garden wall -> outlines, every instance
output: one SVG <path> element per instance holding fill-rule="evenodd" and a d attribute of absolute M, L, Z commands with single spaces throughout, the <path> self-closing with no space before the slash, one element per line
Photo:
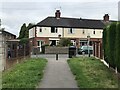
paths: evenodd
<path fill-rule="evenodd" d="M 57 54 L 55 53 L 62 54 L 68 54 L 68 47 L 51 47 L 47 46 L 49 47 L 45 47 L 45 54 Z"/>

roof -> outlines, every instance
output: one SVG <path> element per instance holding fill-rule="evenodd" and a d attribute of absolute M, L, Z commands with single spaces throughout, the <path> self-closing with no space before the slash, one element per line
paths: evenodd
<path fill-rule="evenodd" d="M 4 28 L 2 28 L 1 30 L 0 28 L 0 33 L 1 31 L 4 35 L 6 33 L 16 37 L 16 35 L 4 30 Z"/>
<path fill-rule="evenodd" d="M 53 27 L 51 26 L 55 27 L 59 27 L 74 28 L 82 28 L 97 29 L 103 29 L 105 25 L 102 20 L 98 20 L 88 19 L 83 19 L 79 18 L 81 19 L 75 18 L 68 18 L 62 17 L 59 19 L 58 19 L 54 17 L 48 17 L 46 18 L 40 22 L 35 25 L 36 26 L 43 26 L 50 27 L 48 26 Z"/>
<path fill-rule="evenodd" d="M 20 39 L 9 39 L 11 40 L 6 40 L 9 42 L 20 42 Z"/>

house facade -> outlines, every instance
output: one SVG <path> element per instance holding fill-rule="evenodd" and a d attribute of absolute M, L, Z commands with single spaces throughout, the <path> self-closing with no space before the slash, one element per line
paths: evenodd
<path fill-rule="evenodd" d="M 93 42 L 100 41 L 100 42 L 102 41 L 102 37 L 103 29 L 105 25 L 105 23 L 109 21 L 109 15 L 107 14 L 105 14 L 104 18 L 103 16 L 103 20 L 84 19 L 80 18 L 71 18 L 61 17 L 61 13 L 60 10 L 56 10 L 55 15 L 55 17 L 48 17 L 43 20 L 32 27 L 31 28 L 29 31 L 29 35 L 30 43 L 33 47 L 39 47 L 41 52 L 41 47 L 42 45 L 46 45 L 55 46 L 59 44 L 59 40 L 62 38 L 69 38 L 74 46 L 79 47 L 83 45 L 87 45 L 88 40 L 87 37 L 88 36 L 90 36 L 90 45 L 92 45 L 95 43 Z"/>

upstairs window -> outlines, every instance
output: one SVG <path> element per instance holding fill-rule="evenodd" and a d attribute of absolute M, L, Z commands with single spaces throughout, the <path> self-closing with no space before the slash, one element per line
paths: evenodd
<path fill-rule="evenodd" d="M 56 27 L 51 27 L 51 33 L 57 33 L 58 32 L 58 28 Z"/>
<path fill-rule="evenodd" d="M 56 34 L 58 32 L 58 28 L 56 26 L 55 30 Z"/>
<path fill-rule="evenodd" d="M 40 44 L 38 40 L 37 42 L 37 46 L 40 46 Z"/>
<path fill-rule="evenodd" d="M 73 33 L 73 28 L 70 28 L 68 32 L 69 34 L 73 34 L 74 32 Z"/>
<path fill-rule="evenodd" d="M 42 32 L 42 28 L 41 29 L 40 27 L 39 32 Z"/>
<path fill-rule="evenodd" d="M 95 30 L 94 29 L 93 34 L 95 34 Z"/>
<path fill-rule="evenodd" d="M 82 33 L 85 34 L 85 30 L 83 29 Z"/>

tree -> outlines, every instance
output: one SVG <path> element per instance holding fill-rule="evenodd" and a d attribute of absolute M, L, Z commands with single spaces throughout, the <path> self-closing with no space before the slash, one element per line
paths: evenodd
<path fill-rule="evenodd" d="M 71 43 L 70 39 L 64 38 L 62 38 L 59 42 L 61 47 L 62 46 L 70 46 L 71 44 Z"/>
<path fill-rule="evenodd" d="M 21 45 L 26 44 L 28 43 L 29 39 L 27 38 L 22 38 L 21 40 L 20 38 L 20 43 Z"/>
<path fill-rule="evenodd" d="M 34 25 L 31 23 L 29 23 L 26 29 L 25 34 L 25 38 L 29 38 L 29 29 Z"/>
<path fill-rule="evenodd" d="M 26 32 L 27 28 L 25 22 L 21 27 L 19 34 L 19 38 L 18 36 L 19 39 L 25 38 L 26 34 Z"/>
<path fill-rule="evenodd" d="M 27 27 L 25 22 L 21 27 L 19 35 L 18 39 L 19 38 L 20 39 L 25 38 L 29 38 L 29 29 L 34 25 L 31 23 L 29 23 Z"/>

